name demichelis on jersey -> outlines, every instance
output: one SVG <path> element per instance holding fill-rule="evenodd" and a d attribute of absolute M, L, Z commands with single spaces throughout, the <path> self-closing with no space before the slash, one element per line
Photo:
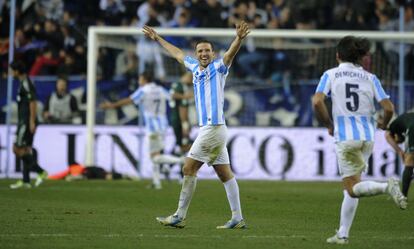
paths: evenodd
<path fill-rule="evenodd" d="M 350 63 L 340 63 L 340 66 L 325 71 L 321 78 L 315 93 L 321 93 L 332 96 L 332 113 L 334 125 L 334 134 L 336 141 L 358 140 L 367 141 L 373 141 L 376 124 L 374 119 L 375 109 L 374 99 L 378 102 L 389 97 L 385 92 L 378 78 L 373 74 L 366 71 L 360 66 Z"/>
<path fill-rule="evenodd" d="M 225 80 L 228 74 L 228 68 L 224 63 L 222 59 L 217 59 L 211 62 L 205 69 L 201 70 L 198 61 L 192 57 L 186 56 L 184 59 L 184 64 L 187 69 L 193 73 L 193 81 L 195 102 L 199 126 L 212 125 L 221 125 L 225 124 L 224 111 L 224 92 Z"/>

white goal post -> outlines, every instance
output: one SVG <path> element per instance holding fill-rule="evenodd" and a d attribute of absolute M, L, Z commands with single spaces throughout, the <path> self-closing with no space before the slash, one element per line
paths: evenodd
<path fill-rule="evenodd" d="M 135 27 L 102 27 L 92 26 L 88 28 L 88 42 L 87 65 L 87 114 L 86 118 L 87 130 L 86 152 L 85 165 L 90 166 L 94 165 L 95 161 L 94 146 L 94 135 L 96 100 L 96 81 L 97 59 L 99 44 L 99 36 L 104 35 L 123 35 L 138 36 L 143 35 L 142 30 Z M 301 30 L 252 30 L 248 37 L 259 38 L 266 38 L 319 39 L 339 39 L 345 36 L 350 35 L 358 36 L 367 38 L 371 40 L 392 41 L 407 43 L 414 43 L 414 32 L 391 32 L 369 31 L 339 31 Z M 231 38 L 235 36 L 235 29 L 218 29 L 196 28 L 156 28 L 156 31 L 161 35 L 189 37 L 226 37 Z M 399 94 L 403 96 L 403 84 L 400 78 L 400 87 Z"/>

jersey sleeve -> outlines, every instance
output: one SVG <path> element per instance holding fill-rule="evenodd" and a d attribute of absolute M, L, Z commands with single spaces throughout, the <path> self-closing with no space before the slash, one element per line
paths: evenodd
<path fill-rule="evenodd" d="M 162 97 L 168 100 L 171 100 L 172 98 L 172 94 L 166 89 L 162 87 L 160 88 L 162 89 L 161 92 Z"/>
<path fill-rule="evenodd" d="M 222 58 L 221 58 L 217 60 L 216 60 L 214 64 L 217 71 L 222 74 L 227 75 L 229 71 L 230 65 L 228 66 L 225 65 Z"/>
<path fill-rule="evenodd" d="M 137 89 L 136 91 L 131 94 L 129 98 L 134 102 L 134 104 L 138 105 L 140 102 L 144 94 L 143 90 L 141 89 Z"/>
<path fill-rule="evenodd" d="M 195 59 L 189 56 L 185 56 L 184 59 L 184 65 L 188 71 L 192 72 L 194 73 L 197 68 L 198 64 L 198 61 Z"/>
<path fill-rule="evenodd" d="M 389 99 L 389 95 L 386 94 L 379 79 L 374 75 L 372 79 L 374 87 L 374 93 L 375 99 L 379 102 L 383 100 L 384 99 Z"/>
<path fill-rule="evenodd" d="M 327 72 L 325 72 L 321 77 L 321 78 L 316 89 L 315 93 L 325 93 L 323 94 L 328 95 L 330 91 L 331 87 L 331 81 Z"/>

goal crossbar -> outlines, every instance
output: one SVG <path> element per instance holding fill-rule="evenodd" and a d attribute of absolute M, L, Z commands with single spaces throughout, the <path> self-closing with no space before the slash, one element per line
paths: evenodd
<path fill-rule="evenodd" d="M 88 42 L 87 65 L 87 139 L 85 165 L 90 166 L 94 165 L 95 161 L 94 154 L 94 132 L 93 127 L 95 126 L 96 90 L 96 71 L 97 55 L 99 44 L 98 36 L 103 35 L 122 35 L 139 36 L 143 34 L 140 28 L 134 27 L 110 27 L 92 26 L 88 28 Z M 248 37 L 259 38 L 272 38 L 319 39 L 340 39 L 345 36 L 350 35 L 367 38 L 373 40 L 391 41 L 409 43 L 414 43 L 414 32 L 394 32 L 372 31 L 344 31 L 322 30 L 252 30 Z M 231 37 L 235 35 L 235 29 L 229 29 L 193 28 L 155 28 L 160 35 L 190 37 Z"/>

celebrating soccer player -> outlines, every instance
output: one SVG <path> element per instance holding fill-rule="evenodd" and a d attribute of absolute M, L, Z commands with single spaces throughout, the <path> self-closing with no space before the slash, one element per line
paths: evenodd
<path fill-rule="evenodd" d="M 224 104 L 224 91 L 225 81 L 229 71 L 229 68 L 243 41 L 250 31 L 247 23 L 241 22 L 236 28 L 236 37 L 222 58 L 215 58 L 215 54 L 213 44 L 206 40 L 198 41 L 195 46 L 195 54 L 196 58 L 185 56 L 184 52 L 162 38 L 155 30 L 148 26 L 144 26 L 143 31 L 146 36 L 157 42 L 162 46 L 180 63 L 184 65 L 193 75 L 194 95 L 200 129 L 198 136 L 194 142 L 186 159 L 183 169 L 184 178 L 181 191 L 177 210 L 174 214 L 167 217 L 157 217 L 157 219 L 162 225 L 177 227 L 181 228 L 185 226 L 185 221 L 190 202 L 196 187 L 197 173 L 201 166 L 205 163 L 213 167 L 221 181 L 223 182 L 232 213 L 232 218 L 225 224 L 216 228 L 221 229 L 228 229 L 245 228 L 246 226 L 242 216 L 238 185 L 230 167 L 229 157 L 226 145 L 226 139 L 227 129 L 225 123 L 223 106 Z"/>
<path fill-rule="evenodd" d="M 357 208 L 359 198 L 389 193 L 399 208 L 405 209 L 407 205 L 406 199 L 400 191 L 398 181 L 391 177 L 386 184 L 373 181 L 361 181 L 361 174 L 366 168 L 368 160 L 373 150 L 375 125 L 373 116 L 375 112 L 374 97 L 384 110 L 384 119 L 376 121 L 379 129 L 385 129 L 393 114 L 394 107 L 388 96 L 384 91 L 378 78 L 361 67 L 361 59 L 368 54 L 371 45 L 367 39 L 347 36 L 340 40 L 337 46 L 337 59 L 339 66 L 326 71 L 322 76 L 312 100 L 314 109 L 318 118 L 328 129 L 330 135 L 334 135 L 336 143 L 336 151 L 339 168 L 344 188 L 344 198 L 342 203 L 339 229 L 333 237 L 327 239 L 327 243 L 338 244 L 348 244 L 349 231 Z M 332 100 L 332 110 L 333 122 L 330 117 L 324 99 L 330 93 Z"/>

